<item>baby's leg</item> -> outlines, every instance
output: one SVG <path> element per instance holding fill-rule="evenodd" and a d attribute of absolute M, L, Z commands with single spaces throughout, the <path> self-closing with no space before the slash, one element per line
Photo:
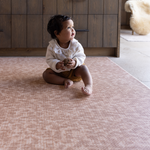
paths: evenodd
<path fill-rule="evenodd" d="M 68 88 L 72 86 L 73 85 L 73 81 L 69 79 L 65 79 L 64 86 L 65 84 L 65 88 Z"/>
<path fill-rule="evenodd" d="M 64 78 L 57 75 L 53 70 L 49 69 L 48 69 L 43 72 L 43 76 L 44 80 L 48 83 L 61 85 L 65 85 L 66 88 L 68 88 L 73 85 L 73 81 L 72 81 L 69 79 Z"/>
<path fill-rule="evenodd" d="M 92 77 L 90 73 L 88 68 L 86 67 L 88 66 L 83 65 L 78 67 L 75 69 L 75 76 L 80 77 L 81 77 L 84 83 L 85 87 L 82 87 L 82 92 L 86 95 L 91 95 L 92 94 L 93 86 L 93 82 Z"/>
<path fill-rule="evenodd" d="M 84 94 L 89 96 L 90 95 L 92 94 L 92 86 L 89 85 L 89 86 L 82 87 L 81 89 Z"/>

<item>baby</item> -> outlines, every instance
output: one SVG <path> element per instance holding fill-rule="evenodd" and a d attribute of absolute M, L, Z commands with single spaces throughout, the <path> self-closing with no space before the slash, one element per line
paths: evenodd
<path fill-rule="evenodd" d="M 46 82 L 52 84 L 64 85 L 67 89 L 73 85 L 73 82 L 83 80 L 85 86 L 81 88 L 83 93 L 86 95 L 91 95 L 92 93 L 92 89 L 93 83 L 91 75 L 88 68 L 84 63 L 86 57 L 84 53 L 84 50 L 81 44 L 74 38 L 76 34 L 74 27 L 74 23 L 72 19 L 70 17 L 62 15 L 54 15 L 49 21 L 47 27 L 47 29 L 50 34 L 52 38 L 52 39 L 49 43 L 46 54 L 46 61 L 50 68 L 47 68 L 43 73 L 43 77 Z M 68 59 L 66 64 L 66 58 Z M 69 59 L 69 64 L 68 62 Z"/>

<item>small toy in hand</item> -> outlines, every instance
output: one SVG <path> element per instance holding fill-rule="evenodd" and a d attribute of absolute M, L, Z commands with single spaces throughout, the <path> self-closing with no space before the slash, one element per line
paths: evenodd
<path fill-rule="evenodd" d="M 72 60 L 73 59 L 67 58 L 63 60 L 64 64 L 64 66 L 67 66 L 67 64 L 71 64 Z"/>

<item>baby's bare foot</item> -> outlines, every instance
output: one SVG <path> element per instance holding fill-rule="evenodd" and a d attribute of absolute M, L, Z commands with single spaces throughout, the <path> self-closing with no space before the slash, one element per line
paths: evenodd
<path fill-rule="evenodd" d="M 68 88 L 72 86 L 73 85 L 73 81 L 69 79 L 66 79 L 64 83 L 66 89 L 67 88 Z"/>
<path fill-rule="evenodd" d="M 89 95 L 88 96 L 92 94 L 92 85 L 88 85 L 84 87 L 82 87 L 82 91 L 85 95 Z"/>

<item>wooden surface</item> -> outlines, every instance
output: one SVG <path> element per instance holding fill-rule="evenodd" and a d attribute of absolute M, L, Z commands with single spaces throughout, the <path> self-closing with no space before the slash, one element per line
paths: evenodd
<path fill-rule="evenodd" d="M 57 0 L 57 10 L 58 14 L 63 14 L 68 15 L 72 14 L 72 1 L 68 0 Z"/>
<path fill-rule="evenodd" d="M 118 0 L 112 0 L 114 1 L 110 0 L 104 0 L 104 14 L 116 14 L 117 16 L 118 12 L 118 8 L 119 2 Z"/>
<path fill-rule="evenodd" d="M 104 31 L 103 43 L 103 47 L 117 47 L 117 40 L 116 40 L 118 35 L 117 34 L 117 16 L 115 15 L 105 15 L 104 18 L 104 29 L 103 33 Z"/>
<path fill-rule="evenodd" d="M 13 0 L 12 7 L 12 14 L 14 14 L 19 15 L 17 14 L 22 14 L 26 15 L 26 11 L 27 7 L 26 4 L 26 0 Z"/>
<path fill-rule="evenodd" d="M 27 0 L 27 14 L 33 14 L 31 15 L 35 14 L 33 15 L 38 15 L 42 14 L 42 0 Z"/>
<path fill-rule="evenodd" d="M 27 47 L 30 48 L 30 47 L 35 48 L 41 48 L 42 46 L 42 15 L 30 15 L 28 16 L 27 17 L 27 21 L 28 19 L 27 26 L 27 33 L 28 37 L 27 40 Z"/>
<path fill-rule="evenodd" d="M 89 21 L 88 24 L 90 31 L 88 35 L 88 47 L 102 47 L 103 45 L 102 46 L 103 35 L 102 31 L 103 29 L 103 16 L 101 15 L 89 15 L 89 19 L 88 17 Z"/>
<path fill-rule="evenodd" d="M 88 0 L 73 0 L 73 14 L 78 14 L 76 15 L 82 14 L 84 14 L 82 15 L 88 14 Z"/>
<path fill-rule="evenodd" d="M 129 22 L 130 20 L 131 13 L 126 12 L 124 8 L 125 2 L 128 0 L 122 0 L 121 13 L 121 28 L 124 29 L 131 29 L 130 26 Z"/>
<path fill-rule="evenodd" d="M 0 0 L 0 14 L 11 14 L 11 0 Z"/>
<path fill-rule="evenodd" d="M 0 36 L 0 47 L 11 48 L 11 26 L 10 22 L 11 18 L 11 15 L 0 15 L 0 31 L 1 29 Z"/>
<path fill-rule="evenodd" d="M 99 14 L 97 15 L 102 14 L 103 14 L 103 2 L 104 4 L 103 0 L 96 0 L 92 1 L 94 0 L 89 0 L 89 14 L 96 14 L 94 15 Z"/>
<path fill-rule="evenodd" d="M 16 48 L 10 49 L 11 48 L 5 49 L 7 48 L 3 49 L 3 47 L 0 51 L 0 56 L 45 56 L 46 52 L 46 48 L 18 48 L 20 49 Z M 84 49 L 86 56 L 112 56 L 119 57 L 115 54 L 117 54 L 117 48 L 86 48 Z"/>
<path fill-rule="evenodd" d="M 86 48 L 112 48 L 112 49 L 116 48 L 117 50 L 115 55 L 119 58 L 120 44 L 119 36 L 120 30 L 120 21 L 121 23 L 120 16 L 121 0 L 60 0 L 5 0 L 0 0 L 0 44 L 0 48 L 12 48 L 14 51 L 14 48 L 46 48 L 51 38 L 47 30 L 47 24 L 51 16 L 58 14 L 65 14 L 70 16 L 74 19 L 75 28 L 77 31 L 76 39 Z"/>
<path fill-rule="evenodd" d="M 26 46 L 26 36 L 27 38 L 26 31 L 26 15 L 12 15 L 12 48 L 17 48 L 15 47 L 20 48 L 20 47 L 22 48 L 26 48 L 27 44 Z"/>
<path fill-rule="evenodd" d="M 73 15 L 73 19 L 75 23 L 75 29 L 78 30 L 82 31 L 83 30 L 87 30 L 88 28 L 88 16 L 86 15 Z M 76 38 L 81 42 L 84 47 L 87 47 L 88 45 L 87 39 L 88 33 L 89 32 L 78 32 L 77 31 L 76 35 L 75 39 Z M 83 22 L 84 19 L 84 24 Z"/>
<path fill-rule="evenodd" d="M 49 14 L 56 14 L 57 12 L 56 6 L 57 2 L 56 0 L 43 0 L 43 13 L 44 15 Z"/>

